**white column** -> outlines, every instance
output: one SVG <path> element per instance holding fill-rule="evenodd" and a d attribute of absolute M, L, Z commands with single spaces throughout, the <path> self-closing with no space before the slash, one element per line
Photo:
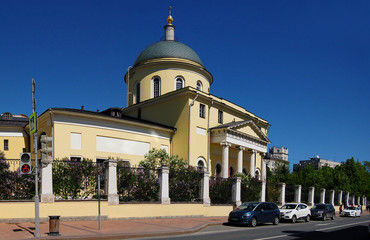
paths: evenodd
<path fill-rule="evenodd" d="M 53 189 L 52 172 L 52 164 L 48 164 L 46 167 L 42 168 L 41 169 L 41 202 L 50 203 L 55 201 L 55 197 L 53 193 Z"/>
<path fill-rule="evenodd" d="M 234 180 L 232 187 L 232 200 L 233 202 L 236 206 L 237 208 L 240 204 L 241 206 L 241 179 L 240 177 L 236 177 Z"/>
<path fill-rule="evenodd" d="M 222 142 L 221 144 L 222 148 L 222 178 L 228 178 L 229 176 L 229 168 L 228 170 L 229 162 L 229 148 L 231 145 L 231 144 L 226 142 Z"/>
<path fill-rule="evenodd" d="M 207 171 L 203 172 L 203 178 L 201 180 L 201 194 L 200 198 L 203 200 L 203 206 L 207 206 L 206 207 L 210 206 L 211 203 L 209 195 L 209 172 L 205 172 Z"/>
<path fill-rule="evenodd" d="M 117 161 L 113 160 L 109 160 L 108 165 L 108 181 L 107 186 L 108 204 L 111 205 L 118 205 L 119 203 L 119 197 L 117 193 Z"/>
<path fill-rule="evenodd" d="M 314 198 L 315 188 L 313 187 L 309 187 L 308 200 L 308 204 L 309 206 L 313 206 L 314 204 Z"/>
<path fill-rule="evenodd" d="M 237 167 L 237 171 L 238 173 L 242 173 L 243 169 L 243 152 L 245 149 L 244 147 L 240 146 L 237 147 L 238 151 L 238 156 L 237 163 L 238 163 Z"/>
<path fill-rule="evenodd" d="M 338 195 L 338 204 L 341 205 L 342 205 L 342 204 L 343 200 L 342 202 L 343 191 L 341 190 L 339 190 Z"/>
<path fill-rule="evenodd" d="M 335 202 L 335 190 L 331 190 L 329 191 L 330 193 L 330 203 L 334 206 L 335 205 L 334 200 Z"/>
<path fill-rule="evenodd" d="M 321 188 L 320 191 L 320 203 L 325 203 L 325 195 L 326 189 L 325 188 Z"/>
<path fill-rule="evenodd" d="M 251 177 L 254 177 L 255 175 L 255 168 L 256 154 L 256 150 L 251 150 L 250 168 L 250 173 Z"/>
<path fill-rule="evenodd" d="M 280 194 L 279 201 L 278 203 L 282 205 L 286 204 L 285 203 L 285 194 L 286 184 L 284 183 L 279 183 L 280 187 Z"/>
<path fill-rule="evenodd" d="M 301 185 L 295 185 L 295 190 L 294 201 L 297 203 L 301 203 Z"/>
<path fill-rule="evenodd" d="M 163 166 L 160 168 L 159 181 L 160 179 L 160 183 L 159 200 L 162 205 L 163 204 L 167 205 L 170 204 L 169 191 L 169 168 L 165 166 Z"/>
<path fill-rule="evenodd" d="M 356 205 L 361 205 L 361 197 L 358 197 L 358 201 L 357 202 L 358 204 Z"/>
<path fill-rule="evenodd" d="M 355 205 L 355 195 L 353 195 L 352 200 L 352 205 Z"/>

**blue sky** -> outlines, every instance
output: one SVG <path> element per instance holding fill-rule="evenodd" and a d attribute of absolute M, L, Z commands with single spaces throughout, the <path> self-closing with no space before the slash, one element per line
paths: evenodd
<path fill-rule="evenodd" d="M 370 0 L 343 1 L 339 0 L 315 1 L 277 0 L 223 1 L 168 1 L 56 0 L 50 1 L 22 0 L 0 0 L 0 112 L 31 115 L 32 111 L 31 96 L 31 77 L 36 81 L 37 112 L 41 113 L 50 107 L 80 108 L 83 104 L 87 110 L 103 110 L 110 107 L 126 107 L 126 90 L 123 77 L 129 65 L 133 65 L 140 52 L 153 43 L 163 39 L 169 4 L 173 6 L 172 14 L 174 19 L 176 40 L 183 42 L 195 50 L 214 77 L 211 93 L 240 105 L 271 123 L 269 135 L 271 145 L 289 147 L 289 160 L 293 163 L 318 155 L 322 158 L 340 162 L 352 157 L 359 161 L 369 160 L 370 140 L 370 96 L 368 92 L 370 87 Z"/>

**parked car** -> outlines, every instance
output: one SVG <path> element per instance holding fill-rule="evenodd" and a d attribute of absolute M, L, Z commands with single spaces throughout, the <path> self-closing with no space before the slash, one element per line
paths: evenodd
<path fill-rule="evenodd" d="M 346 207 L 342 212 L 341 216 L 347 216 L 356 217 L 360 217 L 361 213 L 361 209 L 358 207 Z"/>
<path fill-rule="evenodd" d="M 310 220 L 311 212 L 307 205 L 302 203 L 286 203 L 288 204 L 284 204 L 280 209 L 281 217 L 282 220 L 289 220 L 293 223 L 300 219 L 304 219 L 307 222 L 311 221 Z"/>
<path fill-rule="evenodd" d="M 258 224 L 267 223 L 272 223 L 275 225 L 279 224 L 280 214 L 279 208 L 275 203 L 269 202 L 247 202 L 242 204 L 237 208 L 235 210 L 231 211 L 228 218 L 228 222 L 231 224 L 245 224 L 254 227 Z"/>
<path fill-rule="evenodd" d="M 333 220 L 334 220 L 335 216 L 335 210 L 333 205 L 331 204 L 317 204 L 311 208 L 311 218 L 313 219 L 315 218 L 324 220 L 324 221 L 330 218 Z"/>

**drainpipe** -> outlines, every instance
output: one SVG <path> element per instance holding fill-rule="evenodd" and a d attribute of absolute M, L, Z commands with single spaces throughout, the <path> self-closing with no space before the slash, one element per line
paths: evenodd
<path fill-rule="evenodd" d="M 210 167 L 209 169 L 210 155 L 210 146 L 211 142 L 210 137 L 210 127 L 209 129 L 210 123 L 210 110 L 212 107 L 214 103 L 214 101 L 212 97 L 211 99 L 211 105 L 209 106 L 208 113 L 208 123 L 207 127 L 208 139 L 207 160 L 207 170 L 209 171 Z"/>
<path fill-rule="evenodd" d="M 132 67 L 133 66 L 129 66 L 127 69 L 127 108 L 129 105 L 129 94 L 131 93 L 130 90 L 130 70 Z"/>
<path fill-rule="evenodd" d="M 51 109 L 49 109 L 50 120 L 51 124 L 51 130 L 52 146 L 52 159 L 54 162 L 54 136 L 53 138 L 54 132 L 54 125 L 52 116 Z"/>
<path fill-rule="evenodd" d="M 190 129 L 191 125 L 191 108 L 194 104 L 194 102 L 197 98 L 198 96 L 198 92 L 197 90 L 196 94 L 195 98 L 194 98 L 189 106 L 189 116 L 188 125 L 189 123 L 188 128 L 188 165 L 190 165 L 190 141 L 191 127 Z"/>

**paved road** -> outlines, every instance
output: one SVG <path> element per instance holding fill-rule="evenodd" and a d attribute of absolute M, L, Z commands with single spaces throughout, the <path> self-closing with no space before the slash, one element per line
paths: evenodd
<path fill-rule="evenodd" d="M 183 240 L 188 239 L 211 240 L 237 239 L 250 240 L 264 240 L 307 239 L 313 240 L 330 239 L 340 240 L 341 239 L 354 240 L 369 239 L 368 232 L 368 225 L 370 221 L 370 215 L 369 215 L 358 218 L 350 218 L 338 217 L 334 220 L 322 221 L 313 220 L 308 223 L 300 221 L 295 224 L 289 223 L 281 223 L 277 226 L 270 224 L 261 225 L 254 228 L 241 226 L 229 226 L 225 225 L 221 226 L 211 226 L 206 228 L 201 231 L 196 233 L 178 236 L 161 237 L 153 238 L 137 238 L 140 239 L 170 239 Z"/>

